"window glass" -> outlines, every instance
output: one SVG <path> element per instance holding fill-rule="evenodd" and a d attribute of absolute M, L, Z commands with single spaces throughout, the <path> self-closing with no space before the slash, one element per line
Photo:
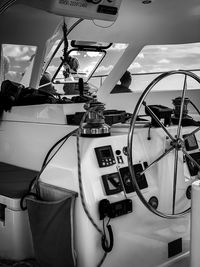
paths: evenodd
<path fill-rule="evenodd" d="M 195 70 L 200 68 L 200 43 L 195 43 L 191 44 L 169 45 L 155 45 L 145 46 L 138 55 L 128 69 L 133 73 L 155 73 L 181 69 L 188 70 Z"/>
<path fill-rule="evenodd" d="M 128 45 L 126 44 L 111 44 L 113 45 L 104 51 L 106 51 L 106 55 L 100 51 L 74 51 L 70 45 L 71 41 L 69 39 L 69 44 L 68 51 L 72 49 L 69 56 L 77 59 L 78 63 L 78 68 L 74 72 L 72 71 L 70 77 L 64 78 L 63 74 L 65 70 L 62 65 L 59 71 L 56 75 L 54 83 L 56 89 L 58 93 L 63 93 L 63 87 L 67 87 L 61 83 L 77 83 L 79 77 L 83 78 L 84 82 L 88 82 L 91 87 L 98 89 L 102 84 L 104 80 L 109 74 L 112 69 L 121 56 Z M 57 71 L 62 61 L 64 48 L 63 43 L 58 50 L 48 66 L 47 71 L 53 78 Z M 55 50 L 60 41 L 58 40 L 55 45 L 51 50 L 47 58 L 47 62 Z M 66 94 L 68 93 L 64 90 Z"/>
<path fill-rule="evenodd" d="M 145 46 L 138 55 L 128 69 L 132 75 L 132 82 L 130 88 L 133 92 L 142 91 L 148 86 L 150 82 L 163 72 L 182 69 L 191 71 L 199 76 L 200 74 L 200 43 L 192 43 L 190 44 L 168 45 L 155 45 Z M 151 90 L 156 91 L 182 90 L 184 83 L 184 75 L 171 75 L 160 82 Z M 187 89 L 199 89 L 199 83 L 193 79 L 187 76 Z"/>
<path fill-rule="evenodd" d="M 128 46 L 128 44 L 122 43 L 113 43 L 113 44 L 107 51 L 106 57 L 104 59 L 100 65 L 96 70 L 92 76 L 91 82 L 95 84 L 96 86 L 100 87 L 105 79 L 109 74 L 113 68 Z"/>
<path fill-rule="evenodd" d="M 10 80 L 14 82 L 21 83 L 22 79 L 24 75 L 29 69 L 33 64 L 34 58 L 36 51 L 37 48 L 34 46 L 21 45 L 7 44 L 3 44 L 2 47 L 2 53 L 4 65 L 3 81 L 7 79 Z"/>

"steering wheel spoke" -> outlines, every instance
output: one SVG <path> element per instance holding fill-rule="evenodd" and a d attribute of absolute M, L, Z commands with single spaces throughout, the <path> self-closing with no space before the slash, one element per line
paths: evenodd
<path fill-rule="evenodd" d="M 172 141 L 174 141 L 174 138 L 167 129 L 164 125 L 159 119 L 156 115 L 146 104 L 147 103 L 143 101 L 143 104 L 148 111 L 160 127 L 162 128 Z"/>
<path fill-rule="evenodd" d="M 174 147 L 171 147 L 167 150 L 161 155 L 147 166 L 140 174 L 141 175 L 145 173 L 156 164 L 162 159 L 166 156 L 172 151 L 174 150 Z"/>
<path fill-rule="evenodd" d="M 191 132 L 187 134 L 188 135 L 184 137 L 184 141 L 185 140 L 196 133 L 200 130 L 200 126 L 198 127 L 194 130 Z"/>
<path fill-rule="evenodd" d="M 177 179 L 178 161 L 178 149 L 175 149 L 174 162 L 174 170 L 173 185 L 173 195 L 172 208 L 172 212 L 173 216 L 175 214 L 175 210 L 176 196 Z"/>
<path fill-rule="evenodd" d="M 185 96 L 187 88 L 187 75 L 185 75 L 183 88 L 182 93 L 181 102 L 180 109 L 180 113 L 178 125 L 177 134 L 177 138 L 180 138 L 181 128 L 183 116 L 183 112 L 184 106 Z"/>

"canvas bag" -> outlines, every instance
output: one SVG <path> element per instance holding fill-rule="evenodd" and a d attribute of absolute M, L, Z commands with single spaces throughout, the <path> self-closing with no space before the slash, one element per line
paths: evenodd
<path fill-rule="evenodd" d="M 39 182 L 39 187 L 41 199 L 39 200 L 30 196 L 26 197 L 26 201 L 28 212 L 33 241 L 33 244 L 35 252 L 35 258 L 41 267 L 76 267 L 76 254 L 74 248 L 74 233 L 73 229 L 74 219 L 73 217 L 75 200 L 77 193 L 72 191 L 47 184 Z"/>

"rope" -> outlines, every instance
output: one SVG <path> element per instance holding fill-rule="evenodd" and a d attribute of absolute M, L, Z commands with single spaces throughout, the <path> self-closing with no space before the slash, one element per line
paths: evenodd
<path fill-rule="evenodd" d="M 90 111 L 96 109 L 96 107 L 91 107 L 93 108 L 88 109 L 83 116 L 81 121 L 80 124 L 79 129 L 76 133 L 77 147 L 77 151 L 78 169 L 78 174 L 79 190 L 81 201 L 82 206 L 86 215 L 96 230 L 100 233 L 101 237 L 105 237 L 105 234 L 99 227 L 92 217 L 89 211 L 88 211 L 84 196 L 84 192 L 83 187 L 81 170 L 81 166 L 80 147 L 80 142 L 81 128 L 84 121 Z M 97 267 L 98 267 L 102 266 L 103 262 L 104 262 L 107 255 L 107 252 L 105 252 L 102 258 L 98 264 L 97 263 Z"/>
<path fill-rule="evenodd" d="M 80 143 L 79 139 L 80 133 L 79 131 L 77 134 L 77 151 L 78 167 L 78 174 L 79 188 L 81 200 L 82 205 L 85 212 L 88 218 L 92 224 L 101 235 L 103 235 L 103 233 L 101 229 L 99 227 L 94 221 L 87 208 L 85 201 L 83 190 L 82 178 L 81 171 L 81 167 L 80 150 Z"/>

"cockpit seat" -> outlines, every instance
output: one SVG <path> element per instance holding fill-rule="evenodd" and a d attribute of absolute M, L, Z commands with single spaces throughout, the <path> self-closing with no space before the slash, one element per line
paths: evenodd
<path fill-rule="evenodd" d="M 28 215 L 27 211 L 22 210 L 20 206 L 20 200 L 23 195 L 28 191 L 29 186 L 31 182 L 37 174 L 37 171 L 32 170 L 24 168 L 1 162 L 0 163 L 0 241 L 0 258 L 10 259 L 15 260 L 22 260 L 28 258 L 30 258 L 34 256 L 31 233 L 30 228 Z"/>
<path fill-rule="evenodd" d="M 9 164 L 1 162 L 0 163 L 0 195 L 5 196 L 11 198 L 21 198 L 27 191 L 31 182 L 35 177 L 37 175 L 37 171 L 24 168 Z"/>

